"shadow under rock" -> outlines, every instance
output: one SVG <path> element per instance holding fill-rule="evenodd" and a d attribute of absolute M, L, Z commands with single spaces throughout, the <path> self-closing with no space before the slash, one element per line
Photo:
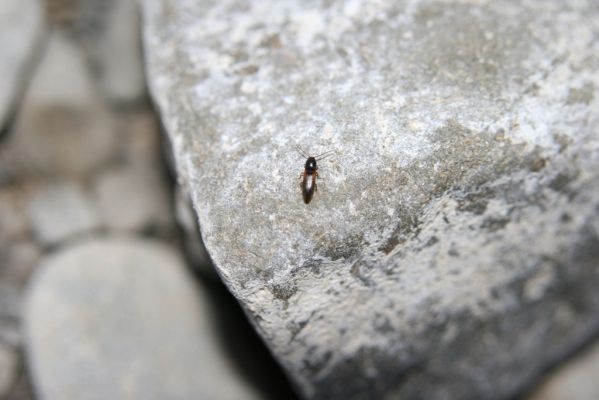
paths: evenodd
<path fill-rule="evenodd" d="M 285 399 L 294 400 L 299 398 L 294 391 L 288 378 L 281 367 L 274 358 L 247 318 L 241 306 L 223 283 L 200 276 L 198 276 L 200 285 L 207 295 L 215 326 L 224 352 L 228 354 L 239 373 L 256 387 L 264 399 Z"/>

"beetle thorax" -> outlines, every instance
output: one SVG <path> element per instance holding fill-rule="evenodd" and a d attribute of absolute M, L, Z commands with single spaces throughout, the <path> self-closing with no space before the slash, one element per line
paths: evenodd
<path fill-rule="evenodd" d="M 305 165 L 305 171 L 310 174 L 316 172 L 317 168 L 317 166 L 316 159 L 313 157 L 309 157 L 306 162 Z"/>

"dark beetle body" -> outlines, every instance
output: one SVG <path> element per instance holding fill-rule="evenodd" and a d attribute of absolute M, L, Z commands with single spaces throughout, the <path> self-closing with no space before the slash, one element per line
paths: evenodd
<path fill-rule="evenodd" d="M 301 175 L 302 180 L 300 184 L 302 190 L 302 194 L 305 205 L 309 203 L 312 199 L 314 194 L 317 190 L 317 185 L 316 181 L 318 176 L 318 168 L 317 163 L 315 157 L 308 157 L 305 164 L 304 171 Z"/>
<path fill-rule="evenodd" d="M 307 158 L 304 167 L 304 172 L 300 176 L 301 181 L 300 186 L 302 190 L 302 196 L 305 204 L 309 204 L 317 190 L 317 186 L 318 170 L 317 162 L 333 154 L 332 150 L 327 151 L 316 156 L 310 156 L 298 146 L 296 146 L 297 151 L 303 156 Z"/>

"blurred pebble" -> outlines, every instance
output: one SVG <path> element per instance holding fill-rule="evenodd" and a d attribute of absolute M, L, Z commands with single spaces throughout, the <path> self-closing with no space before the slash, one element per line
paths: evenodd
<path fill-rule="evenodd" d="M 173 248 L 152 241 L 121 238 L 92 240 L 61 250 L 43 261 L 29 288 L 24 312 L 26 348 L 36 393 L 43 399 L 201 399 L 255 399 L 259 397 L 251 386 L 243 380 L 222 353 L 205 297 L 186 270 L 178 252 Z"/>
<path fill-rule="evenodd" d="M 18 321 L 13 318 L 0 318 L 0 342 L 4 343 L 17 348 L 22 345 L 21 329 Z"/>
<path fill-rule="evenodd" d="M 47 0 L 50 6 L 49 11 L 50 19 L 70 33 L 73 38 L 80 44 L 86 55 L 100 89 L 107 99 L 118 106 L 135 104 L 144 98 L 146 93 L 145 79 L 143 67 L 138 8 L 136 0 Z"/>
<path fill-rule="evenodd" d="M 97 198 L 102 219 L 109 229 L 135 231 L 159 230 L 163 228 L 169 228 L 174 225 L 169 202 L 168 189 L 159 168 L 151 165 L 127 165 L 109 169 L 100 175 L 95 186 L 95 193 Z"/>
<path fill-rule="evenodd" d="M 2 52 L 0 59 L 0 104 L 0 131 L 4 128 L 16 110 L 21 97 L 26 86 L 26 81 L 34 64 L 34 56 L 39 47 L 44 25 L 41 2 L 37 0 L 3 0 L 0 7 L 0 48 Z"/>
<path fill-rule="evenodd" d="M 1 342 L 0 343 L 0 398 L 5 398 L 11 389 L 16 377 L 18 365 L 18 357 L 16 351 L 10 346 Z"/>
<path fill-rule="evenodd" d="M 40 256 L 40 251 L 38 247 L 29 241 L 6 243 L 0 241 L 0 281 L 9 282 L 19 288 L 23 287 L 26 281 L 29 277 Z"/>
<path fill-rule="evenodd" d="M 28 229 L 27 224 L 26 216 L 21 203 L 22 199 L 13 192 L 8 190 L 2 190 L 0 193 L 0 243 L 4 243 L 24 237 Z"/>
<path fill-rule="evenodd" d="M 10 175 L 5 171 L 11 171 L 13 176 L 21 179 L 28 174 L 47 176 L 79 176 L 86 175 L 114 159 L 119 143 L 114 127 L 114 121 L 91 79 L 84 57 L 72 42 L 58 31 L 54 31 L 48 39 L 48 47 L 24 100 L 21 111 L 15 125 L 13 133 L 0 148 L 0 170 L 4 170 L 3 175 Z"/>
<path fill-rule="evenodd" d="M 9 318 L 18 319 L 20 315 L 21 305 L 21 294 L 19 290 L 16 286 L 4 281 L 0 281 L 0 318 Z"/>
<path fill-rule="evenodd" d="M 62 241 L 94 230 L 100 226 L 100 222 L 92 204 L 80 187 L 70 182 L 50 184 L 34 195 L 28 206 L 28 212 L 30 224 L 35 236 L 42 245 L 55 245 Z"/>
<path fill-rule="evenodd" d="M 105 12 L 103 28 L 91 41 L 95 45 L 91 46 L 92 58 L 96 65 L 95 70 L 99 71 L 98 81 L 104 94 L 110 101 L 120 104 L 137 102 L 145 96 L 146 90 L 142 58 L 139 17 L 136 0 L 111 1 Z"/>
<path fill-rule="evenodd" d="M 150 108 L 139 110 L 131 110 L 125 113 L 119 113 L 118 117 L 116 120 L 117 128 L 120 139 L 124 145 L 123 151 L 124 155 L 123 160 L 130 163 L 154 164 L 157 168 L 164 169 L 161 151 L 163 146 L 160 140 L 159 121 L 155 113 Z"/>

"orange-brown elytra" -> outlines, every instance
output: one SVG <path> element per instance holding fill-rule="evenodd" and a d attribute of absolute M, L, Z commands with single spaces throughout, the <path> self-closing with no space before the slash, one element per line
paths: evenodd
<path fill-rule="evenodd" d="M 298 146 L 296 146 L 297 151 L 306 159 L 304 170 L 300 175 L 301 182 L 300 183 L 304 203 L 307 204 L 312 200 L 314 194 L 317 190 L 318 167 L 317 162 L 327 157 L 332 154 L 332 151 L 328 151 L 316 156 L 311 156 L 307 154 Z"/>

